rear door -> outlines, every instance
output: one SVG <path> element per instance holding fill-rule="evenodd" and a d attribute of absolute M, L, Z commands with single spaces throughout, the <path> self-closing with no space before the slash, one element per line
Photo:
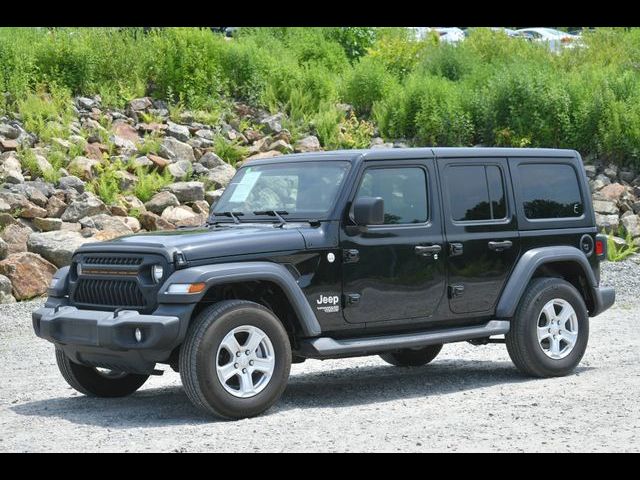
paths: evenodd
<path fill-rule="evenodd" d="M 447 254 L 448 280 L 447 294 L 451 311 L 456 314 L 492 315 L 500 293 L 519 255 L 520 243 L 509 175 L 507 158 L 446 158 L 437 160 L 443 189 L 443 207 Z"/>

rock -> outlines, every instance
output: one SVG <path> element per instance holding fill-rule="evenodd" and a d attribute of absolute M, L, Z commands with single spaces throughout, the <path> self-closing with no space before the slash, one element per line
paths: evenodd
<path fill-rule="evenodd" d="M 102 230 L 93 234 L 90 238 L 95 241 L 107 241 L 115 239 L 123 236 L 122 233 L 114 230 Z"/>
<path fill-rule="evenodd" d="M 252 143 L 263 138 L 263 134 L 258 131 L 259 130 L 253 129 L 246 129 L 242 134 L 246 137 L 248 142 Z"/>
<path fill-rule="evenodd" d="M 135 185 L 138 181 L 138 177 L 135 175 L 123 170 L 115 171 L 115 175 L 118 179 L 118 185 L 121 191 L 126 191 Z"/>
<path fill-rule="evenodd" d="M 288 153 L 292 153 L 294 150 L 292 146 L 284 140 L 278 140 L 269 145 L 269 150 L 273 150 L 278 151 L 284 154 Z"/>
<path fill-rule="evenodd" d="M 15 185 L 10 188 L 10 191 L 22 195 L 27 198 L 27 200 L 40 207 L 45 207 L 48 201 L 47 196 L 39 189 L 34 187 L 33 184 L 34 182 L 24 183 Z"/>
<path fill-rule="evenodd" d="M 7 257 L 9 253 L 9 249 L 8 245 L 4 240 L 0 239 L 0 260 L 5 258 Z"/>
<path fill-rule="evenodd" d="M 13 151 L 17 150 L 17 149 L 19 145 L 17 141 L 15 140 L 8 139 L 4 139 L 0 138 L 0 152 Z"/>
<path fill-rule="evenodd" d="M 20 193 L 14 193 L 6 191 L 0 191 L 0 199 L 2 203 L 0 207 L 4 213 L 11 213 L 12 215 L 24 218 L 33 218 L 37 216 L 46 216 L 46 210 L 34 204 L 28 200 L 26 196 Z M 5 208 L 8 204 L 9 209 Z"/>
<path fill-rule="evenodd" d="M 99 161 L 103 161 L 103 151 L 101 147 L 102 144 L 96 143 L 88 143 L 84 148 L 84 152 L 87 158 L 93 159 Z"/>
<path fill-rule="evenodd" d="M 195 132 L 195 136 L 196 136 L 203 139 L 211 141 L 214 139 L 214 133 L 212 130 L 208 129 L 200 129 Z"/>
<path fill-rule="evenodd" d="M 209 212 L 209 203 L 205 200 L 199 200 L 190 204 L 190 205 L 194 212 L 208 216 Z"/>
<path fill-rule="evenodd" d="M 626 187 L 618 183 L 612 183 L 605 186 L 598 191 L 599 195 L 609 200 L 618 201 L 623 193 L 626 191 Z"/>
<path fill-rule="evenodd" d="M 49 161 L 43 155 L 37 154 L 36 153 L 35 158 L 36 164 L 41 173 L 52 172 L 53 168 Z"/>
<path fill-rule="evenodd" d="M 141 229 L 141 225 L 138 219 L 134 217 L 128 216 L 127 215 L 124 219 L 125 224 L 135 233 L 139 231 Z"/>
<path fill-rule="evenodd" d="M 226 164 L 219 156 L 212 152 L 206 152 L 198 161 L 198 163 L 204 166 L 209 169 L 214 168 L 218 166 Z"/>
<path fill-rule="evenodd" d="M 271 158 L 282 155 L 282 153 L 278 151 L 275 150 L 271 151 L 263 152 L 252 155 L 249 157 L 245 159 L 245 161 L 249 161 L 254 160 Z"/>
<path fill-rule="evenodd" d="M 45 206 L 47 213 L 47 217 L 59 218 L 63 215 L 67 207 L 66 203 L 55 196 L 51 196 L 48 200 L 46 207 Z"/>
<path fill-rule="evenodd" d="M 148 154 L 147 157 L 152 163 L 152 164 L 160 170 L 164 169 L 169 163 L 170 162 L 166 159 L 156 155 L 150 154 Z"/>
<path fill-rule="evenodd" d="M 298 140 L 295 144 L 293 149 L 297 152 L 312 152 L 321 150 L 321 146 L 319 140 L 316 136 L 311 135 Z"/>
<path fill-rule="evenodd" d="M 109 208 L 111 215 L 116 216 L 122 217 L 126 217 L 128 213 L 127 209 L 124 206 L 120 205 L 110 205 Z"/>
<path fill-rule="evenodd" d="M 175 230 L 175 226 L 155 213 L 149 212 L 143 212 L 140 216 L 140 222 L 142 227 L 148 231 L 163 230 Z"/>
<path fill-rule="evenodd" d="M 144 204 L 145 208 L 151 212 L 160 215 L 167 207 L 172 206 L 178 206 L 180 203 L 177 197 L 172 193 L 168 191 L 161 191 L 153 196 L 149 201 Z"/>
<path fill-rule="evenodd" d="M 630 183 L 634 180 L 635 176 L 635 172 L 634 172 L 630 170 L 622 170 L 620 171 L 619 172 L 619 178 L 623 181 L 629 183 Z"/>
<path fill-rule="evenodd" d="M 618 167 L 614 164 L 609 164 L 604 170 L 604 175 L 608 177 L 611 181 L 615 181 L 617 179 L 618 173 Z"/>
<path fill-rule="evenodd" d="M 607 215 L 603 215 L 595 212 L 596 225 L 598 228 L 603 229 L 610 231 L 617 231 L 619 224 L 619 218 L 617 214 Z"/>
<path fill-rule="evenodd" d="M 100 231 L 107 230 L 118 233 L 118 236 L 130 235 L 134 232 L 126 223 L 123 217 L 116 217 L 106 214 L 101 214 L 90 217 L 93 222 L 94 227 Z"/>
<path fill-rule="evenodd" d="M 260 124 L 264 126 L 264 131 L 271 134 L 274 133 L 278 133 L 282 131 L 282 121 L 284 117 L 283 113 L 279 113 L 267 117 L 260 121 Z"/>
<path fill-rule="evenodd" d="M 83 217 L 96 215 L 102 213 L 108 213 L 108 210 L 105 204 L 98 198 L 94 195 L 86 192 L 81 195 L 73 202 L 68 206 L 62 216 L 62 220 L 68 222 L 77 222 Z"/>
<path fill-rule="evenodd" d="M 13 296 L 18 300 L 24 300 L 45 294 L 53 276 L 57 269 L 54 265 L 35 253 L 27 252 L 21 252 L 9 255 L 6 259 L 0 261 L 0 274 L 5 275 L 11 282 Z"/>
<path fill-rule="evenodd" d="M 167 136 L 173 137 L 182 142 L 187 142 L 190 138 L 190 133 L 188 127 L 174 123 L 175 122 L 167 121 L 167 128 L 165 132 Z"/>
<path fill-rule="evenodd" d="M 159 154 L 171 162 L 184 161 L 188 161 L 191 163 L 195 162 L 195 158 L 193 148 L 189 145 L 173 137 L 165 137 L 160 147 Z M 149 158 L 153 161 L 150 155 Z"/>
<path fill-rule="evenodd" d="M 618 207 L 616 206 L 616 202 L 612 201 L 600 200 L 593 200 L 593 207 L 595 212 L 602 214 L 608 214 L 606 215 L 614 214 L 618 215 Z"/>
<path fill-rule="evenodd" d="M 624 227 L 626 231 L 631 237 L 635 239 L 635 238 L 640 237 L 640 217 L 637 215 L 628 215 L 621 219 Z"/>
<path fill-rule="evenodd" d="M 73 252 L 83 244 L 94 240 L 85 238 L 80 233 L 66 230 L 57 230 L 59 231 L 41 232 L 35 232 L 30 235 L 27 242 L 27 247 L 28 251 L 38 254 L 58 267 L 70 265 Z"/>
<path fill-rule="evenodd" d="M 193 227 L 201 225 L 204 221 L 203 216 L 194 212 L 190 207 L 183 205 L 166 208 L 162 213 L 161 218 L 162 218 L 171 223 L 177 227 Z"/>
<path fill-rule="evenodd" d="M 12 294 L 12 285 L 10 279 L 4 275 L 0 275 L 0 304 L 15 303 L 16 301 L 15 297 Z"/>
<path fill-rule="evenodd" d="M 96 106 L 97 106 L 97 104 L 93 99 L 86 97 L 78 97 L 74 100 L 76 100 L 76 105 L 80 108 L 86 110 L 90 110 Z"/>
<path fill-rule="evenodd" d="M 30 235 L 33 231 L 27 226 L 19 222 L 14 222 L 16 223 L 9 224 L 5 227 L 0 234 L 0 237 L 7 243 L 7 249 L 9 254 L 27 251 L 27 241 Z"/>
<path fill-rule="evenodd" d="M 62 220 L 58 218 L 49 218 L 35 217 L 32 222 L 33 226 L 42 232 L 46 232 L 51 231 L 60 230 L 62 226 Z"/>
<path fill-rule="evenodd" d="M 134 168 L 147 168 L 151 167 L 155 165 L 155 163 L 150 160 L 147 156 L 141 156 L 132 160 L 132 165 L 133 163 Z M 166 160 L 162 159 L 162 160 L 166 162 Z M 162 157 L 157 157 L 160 158 Z"/>
<path fill-rule="evenodd" d="M 123 205 L 127 210 L 129 212 L 136 210 L 140 212 L 146 211 L 146 207 L 145 207 L 143 202 L 134 195 L 128 195 L 120 198 Z"/>
<path fill-rule="evenodd" d="M 125 152 L 128 154 L 132 154 L 136 152 L 136 144 L 132 141 L 126 138 L 117 135 L 113 135 L 109 138 L 113 143 L 121 152 Z"/>
<path fill-rule="evenodd" d="M 152 102 L 150 98 L 146 97 L 137 98 L 130 101 L 128 105 L 131 110 L 135 112 L 144 111 L 152 107 Z"/>
<path fill-rule="evenodd" d="M 211 191 L 207 191 L 205 194 L 205 199 L 208 203 L 209 205 L 213 206 L 219 199 L 224 191 L 224 187 L 219 189 Z"/>
<path fill-rule="evenodd" d="M 206 179 L 206 184 L 212 185 L 216 188 L 226 187 L 236 173 L 236 169 L 230 165 L 224 164 L 211 169 L 208 173 Z"/>
<path fill-rule="evenodd" d="M 173 184 L 168 187 L 169 191 L 174 194 L 180 203 L 193 202 L 200 200 L 204 200 L 204 182 L 190 181 L 188 182 L 178 182 Z"/>
<path fill-rule="evenodd" d="M 8 183 L 18 184 L 24 182 L 24 177 L 22 174 L 22 167 L 19 159 L 15 155 L 14 153 L 10 153 L 4 159 L 0 168 L 0 179 Z"/>
<path fill-rule="evenodd" d="M 66 231 L 80 232 L 82 227 L 81 227 L 80 223 L 74 222 L 62 222 L 61 227 L 60 229 Z"/>
<path fill-rule="evenodd" d="M 94 174 L 97 166 L 101 164 L 101 161 L 91 158 L 84 157 L 78 156 L 71 161 L 68 166 L 68 170 L 76 174 L 81 178 L 85 180 L 90 180 L 94 178 Z"/>
<path fill-rule="evenodd" d="M 14 140 L 18 138 L 20 134 L 20 130 L 19 130 L 13 126 L 8 124 L 0 124 L 0 137 L 3 137 L 10 140 Z"/>
<path fill-rule="evenodd" d="M 85 192 L 85 182 L 78 177 L 73 175 L 69 175 L 67 176 L 61 177 L 58 183 L 59 188 L 63 190 L 73 189 L 74 190 L 81 194 Z"/>
<path fill-rule="evenodd" d="M 192 171 L 192 165 L 189 161 L 182 160 L 171 164 L 167 168 L 167 169 L 174 180 L 185 180 L 189 175 Z"/>

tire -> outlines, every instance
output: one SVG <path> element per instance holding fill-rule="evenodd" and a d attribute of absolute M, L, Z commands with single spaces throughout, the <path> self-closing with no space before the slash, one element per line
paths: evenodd
<path fill-rule="evenodd" d="M 386 353 L 379 355 L 383 360 L 391 365 L 404 367 L 407 366 L 421 366 L 427 364 L 437 357 L 443 346 L 442 344 L 426 346 L 418 349 L 407 349 L 395 352 Z"/>
<path fill-rule="evenodd" d="M 150 375 L 146 375 L 118 372 L 102 373 L 95 368 L 81 365 L 70 360 L 64 353 L 62 349 L 56 347 L 56 359 L 60 372 L 68 384 L 73 388 L 84 395 L 98 397 L 122 397 L 130 395 L 139 389 L 146 381 Z"/>
<path fill-rule="evenodd" d="M 186 394 L 193 404 L 208 413 L 227 419 L 239 419 L 259 415 L 271 407 L 280 397 L 286 387 L 290 370 L 292 355 L 288 336 L 281 322 L 270 310 L 256 303 L 243 300 L 231 300 L 217 303 L 203 310 L 190 326 L 180 352 L 179 371 Z M 248 354 L 249 338 L 262 338 L 257 348 Z M 224 383 L 220 372 L 228 372 L 233 375 Z M 259 370 L 253 363 L 260 363 L 264 371 Z M 234 357 L 231 350 L 235 351 L 238 356 Z"/>
<path fill-rule="evenodd" d="M 506 344 L 509 355 L 516 367 L 524 374 L 542 378 L 564 376 L 572 372 L 582 359 L 588 342 L 589 328 L 589 320 L 587 308 L 581 295 L 572 284 L 560 278 L 537 278 L 530 282 L 519 304 L 514 317 L 511 321 L 511 327 L 506 336 Z M 550 318 L 562 319 L 567 304 L 570 305 L 575 314 L 569 322 L 559 327 L 548 323 Z M 538 326 L 542 336 L 548 335 L 547 339 L 539 340 Z M 558 333 L 558 344 L 554 346 L 554 333 Z M 568 338 L 573 337 L 571 349 L 569 340 L 564 340 L 564 335 Z M 545 308 L 552 313 L 545 313 Z M 560 327 L 560 332 L 554 329 Z"/>

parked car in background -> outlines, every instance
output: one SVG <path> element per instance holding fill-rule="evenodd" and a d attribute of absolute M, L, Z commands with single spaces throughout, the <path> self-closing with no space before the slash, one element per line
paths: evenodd
<path fill-rule="evenodd" d="M 437 33 L 441 42 L 446 43 L 456 43 L 465 40 L 465 31 L 457 27 L 413 27 L 417 39 L 423 39 L 431 32 Z"/>
<path fill-rule="evenodd" d="M 550 28 L 542 27 L 539 28 L 531 28 L 519 29 L 515 31 L 515 35 L 534 42 L 547 43 L 552 51 L 558 51 L 562 48 L 573 48 L 581 44 L 581 36 Z"/>

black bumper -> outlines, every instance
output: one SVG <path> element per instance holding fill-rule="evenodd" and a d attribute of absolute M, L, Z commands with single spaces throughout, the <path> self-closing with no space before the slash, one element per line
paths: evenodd
<path fill-rule="evenodd" d="M 591 312 L 590 316 L 594 316 L 598 315 L 603 312 L 609 308 L 614 304 L 615 300 L 615 291 L 613 287 L 598 287 L 594 289 L 594 301 L 595 307 L 593 312 Z"/>
<path fill-rule="evenodd" d="M 123 310 L 116 314 L 112 311 L 84 310 L 68 305 L 49 306 L 49 304 L 32 312 L 33 327 L 36 335 L 53 343 L 64 350 L 69 358 L 82 364 L 138 373 L 150 373 L 158 362 L 167 362 L 174 348 L 179 345 L 184 337 L 193 306 L 185 305 L 160 309 L 148 316 L 132 310 Z M 136 340 L 136 329 L 140 330 L 141 336 L 140 341 Z"/>

